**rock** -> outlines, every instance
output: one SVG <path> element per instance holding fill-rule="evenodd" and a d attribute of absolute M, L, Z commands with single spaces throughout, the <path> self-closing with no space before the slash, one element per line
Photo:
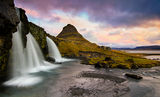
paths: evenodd
<path fill-rule="evenodd" d="M 105 57 L 105 60 L 103 61 L 112 61 L 111 57 Z"/>
<path fill-rule="evenodd" d="M 94 65 L 96 69 L 97 68 L 109 68 L 109 64 L 106 64 L 108 63 L 104 61 L 100 62 L 102 61 L 99 62 Z"/>
<path fill-rule="evenodd" d="M 111 50 L 111 48 L 106 46 L 97 46 L 100 48 L 104 50 Z"/>
<path fill-rule="evenodd" d="M 26 47 L 27 39 L 26 35 L 29 33 L 29 24 L 28 19 L 25 13 L 25 12 L 26 11 L 21 8 L 17 8 L 18 11 L 19 9 L 19 16 L 21 23 L 21 29 L 23 42 L 24 47 Z"/>
<path fill-rule="evenodd" d="M 47 57 L 46 60 L 49 62 L 54 63 L 55 61 L 55 59 L 51 57 Z"/>
<path fill-rule="evenodd" d="M 140 80 L 144 77 L 138 76 L 140 75 L 126 73 L 125 76 L 135 79 Z"/>
<path fill-rule="evenodd" d="M 11 49 L 12 45 L 12 33 L 16 31 L 17 30 L 16 28 L 19 22 L 19 21 L 15 8 L 13 0 L 1 0 L 0 3 L 0 77 L 1 81 L 6 79 L 7 69 L 9 57 L 9 50 Z"/>
<path fill-rule="evenodd" d="M 1 30 L 0 34 L 2 37 L 2 35 L 4 36 L 11 33 L 16 31 L 16 27 L 19 22 L 19 21 L 15 8 L 13 0 L 1 0 L 0 5 L 0 32 Z"/>

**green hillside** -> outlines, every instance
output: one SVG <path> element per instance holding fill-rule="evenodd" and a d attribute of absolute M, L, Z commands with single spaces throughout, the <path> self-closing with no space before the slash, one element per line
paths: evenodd
<path fill-rule="evenodd" d="M 77 30 L 73 25 L 69 24 L 68 25 L 64 27 L 57 37 L 56 37 L 49 35 L 48 36 L 54 40 L 58 47 L 63 57 L 79 58 L 83 59 L 82 63 L 94 65 L 97 67 L 112 68 L 125 68 L 129 69 L 134 68 L 147 68 L 160 65 L 160 62 L 154 61 L 155 60 L 150 60 L 137 56 L 123 52 L 114 50 L 111 50 L 109 47 L 99 46 L 97 44 L 93 43 L 90 42 L 83 37 Z"/>

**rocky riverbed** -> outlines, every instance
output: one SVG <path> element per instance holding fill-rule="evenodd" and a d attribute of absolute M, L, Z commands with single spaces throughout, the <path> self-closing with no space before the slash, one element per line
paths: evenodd
<path fill-rule="evenodd" d="M 37 76 L 41 76 L 44 78 L 43 82 L 31 87 L 4 87 L 0 93 L 0 97 L 159 97 L 160 93 L 159 94 L 160 86 L 160 67 L 156 67 L 149 69 L 139 69 L 135 70 L 119 69 L 96 69 L 92 66 L 88 65 L 83 65 L 78 61 L 74 62 L 70 62 L 59 64 L 61 67 L 45 73 L 44 72 L 40 72 Z M 139 80 L 134 79 L 126 77 L 125 74 L 127 73 L 139 75 L 143 77 L 143 79 Z"/>

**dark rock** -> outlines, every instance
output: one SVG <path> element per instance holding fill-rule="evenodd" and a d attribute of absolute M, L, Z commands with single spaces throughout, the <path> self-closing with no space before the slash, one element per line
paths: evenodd
<path fill-rule="evenodd" d="M 111 57 L 105 57 L 105 61 L 111 61 L 112 60 Z"/>
<path fill-rule="evenodd" d="M 109 64 L 106 64 L 108 63 L 104 61 L 100 62 L 102 61 L 99 62 L 94 65 L 96 69 L 97 68 L 109 68 Z"/>
<path fill-rule="evenodd" d="M 138 69 L 139 68 L 135 63 L 133 59 L 128 59 L 127 61 L 131 64 L 131 68 L 134 69 Z"/>
<path fill-rule="evenodd" d="M 16 27 L 19 22 L 18 16 L 17 16 L 13 0 L 1 0 L 0 3 L 0 32 L 1 30 L 0 35 L 2 36 L 6 36 L 4 35 L 9 34 L 16 31 Z"/>
<path fill-rule="evenodd" d="M 62 62 L 55 62 L 55 64 L 62 64 Z"/>
<path fill-rule="evenodd" d="M 95 66 L 94 64 L 95 68 L 102 68 L 102 66 L 98 63 L 100 62 L 96 63 Z"/>
<path fill-rule="evenodd" d="M 25 10 L 21 9 L 22 8 L 17 8 L 17 9 L 19 12 L 19 17 L 21 22 L 21 26 L 22 38 L 24 47 L 26 47 L 27 37 L 26 36 L 29 32 L 29 24 L 28 19 L 25 13 Z"/>
<path fill-rule="evenodd" d="M 17 30 L 16 28 L 19 22 L 19 21 L 15 8 L 13 0 L 1 0 L 0 3 L 0 78 L 1 82 L 3 78 L 4 81 L 7 77 L 6 78 L 7 70 L 9 55 L 9 50 L 11 49 L 12 43 L 12 33 L 16 31 Z"/>
<path fill-rule="evenodd" d="M 54 63 L 55 61 L 55 59 L 51 57 L 47 57 L 46 60 L 49 62 Z"/>
<path fill-rule="evenodd" d="M 106 46 L 97 46 L 100 48 L 104 50 L 111 50 L 111 48 Z"/>
<path fill-rule="evenodd" d="M 125 76 L 135 79 L 139 80 L 143 78 L 144 77 L 138 76 L 140 75 L 126 73 Z"/>

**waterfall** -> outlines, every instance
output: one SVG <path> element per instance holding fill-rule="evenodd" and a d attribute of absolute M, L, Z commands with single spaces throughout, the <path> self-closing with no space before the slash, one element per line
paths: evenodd
<path fill-rule="evenodd" d="M 43 65 L 43 61 L 45 60 L 39 46 L 36 41 L 32 35 L 32 34 L 29 33 L 27 36 L 27 47 L 26 48 L 27 56 L 28 68 L 29 66 L 30 70 L 33 70 L 33 68 L 35 72 L 38 71 L 36 70 L 38 66 L 39 67 Z"/>
<path fill-rule="evenodd" d="M 11 74 L 12 74 L 11 77 L 16 77 L 24 74 L 28 71 L 26 71 L 26 67 L 25 62 L 26 64 L 25 56 L 26 58 L 25 51 L 25 50 L 23 46 L 21 34 L 21 23 L 22 25 L 21 21 L 18 25 L 17 30 L 18 31 L 13 34 L 12 42 L 13 40 L 12 45 L 13 45 L 12 48 L 9 61 L 9 64 L 13 64 L 10 66 L 12 67 Z"/>
<path fill-rule="evenodd" d="M 11 65 L 11 80 L 8 81 L 4 83 L 4 85 L 15 86 L 20 86 L 18 87 L 25 86 L 30 86 L 40 82 L 43 79 L 40 77 L 34 76 L 29 73 L 34 73 L 40 71 L 47 71 L 51 69 L 57 68 L 59 66 L 50 63 L 46 61 L 45 60 L 41 50 L 38 44 L 30 32 L 27 36 L 27 44 L 25 49 L 23 46 L 22 35 L 21 29 L 22 23 L 21 21 L 18 25 L 17 30 L 18 31 L 13 34 L 12 42 L 13 44 L 11 51 L 9 64 Z"/>
<path fill-rule="evenodd" d="M 24 47 L 22 37 L 22 32 L 21 28 L 22 26 L 22 22 L 20 22 L 17 27 L 17 32 L 13 33 L 12 43 L 12 47 L 9 62 L 9 64 L 11 68 L 11 78 L 10 80 L 5 82 L 4 85 L 15 86 L 30 86 L 40 82 L 42 79 L 41 77 L 35 76 L 31 73 L 34 73 L 40 71 L 47 71 L 51 69 L 53 69 L 59 67 L 59 66 L 52 64 L 46 61 L 40 48 L 37 42 L 34 38 L 30 32 L 27 36 L 27 41 L 26 48 Z M 17 13 L 19 16 L 19 12 L 17 9 Z"/>
<path fill-rule="evenodd" d="M 56 62 L 61 62 L 62 60 L 61 54 L 60 53 L 55 43 L 48 37 L 47 38 L 48 49 L 49 51 L 49 56 L 55 58 Z"/>
<path fill-rule="evenodd" d="M 48 49 L 49 51 L 49 56 L 55 59 L 56 62 L 61 62 L 74 61 L 73 59 L 69 59 L 63 58 L 62 57 L 56 45 L 53 40 L 48 37 L 47 38 Z"/>

